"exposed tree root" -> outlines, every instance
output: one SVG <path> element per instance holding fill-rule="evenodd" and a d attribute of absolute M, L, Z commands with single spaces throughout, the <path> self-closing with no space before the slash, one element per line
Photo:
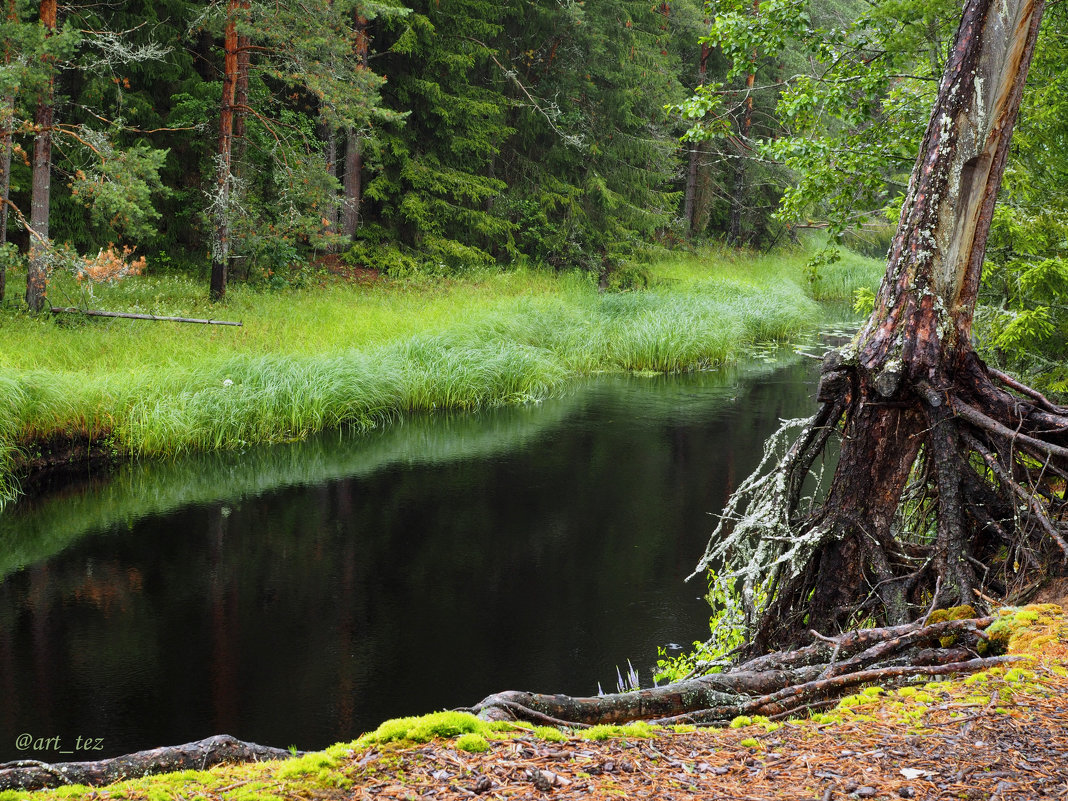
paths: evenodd
<path fill-rule="evenodd" d="M 1050 571 L 1068 561 L 1068 505 L 1065 488 L 1068 471 L 1068 415 L 1025 392 L 1012 395 L 970 350 L 953 384 L 939 391 L 924 382 L 898 395 L 900 403 L 880 408 L 853 389 L 863 380 L 857 367 L 844 367 L 836 354 L 825 361 L 824 372 L 841 396 L 821 387 L 822 409 L 811 421 L 791 421 L 778 432 L 781 441 L 793 425 L 803 431 L 776 462 L 773 438 L 763 466 L 736 490 L 699 568 L 718 568 L 727 593 L 739 596 L 739 617 L 751 630 L 750 654 L 796 642 L 814 620 L 822 631 L 839 631 L 862 623 L 899 624 L 929 605 L 975 604 L 985 597 L 1021 598 Z M 842 433 L 842 454 L 832 486 L 823 497 L 803 497 L 801 488 L 828 440 L 827 431 Z"/>
<path fill-rule="evenodd" d="M 853 631 L 834 638 L 818 635 L 814 643 L 804 648 L 759 656 L 721 673 L 711 674 L 668 685 L 629 692 L 581 698 L 514 691 L 493 694 L 468 711 L 490 720 L 526 720 L 531 722 L 575 726 L 643 720 L 659 723 L 725 724 L 739 715 L 787 716 L 829 703 L 851 688 L 870 683 L 892 683 L 909 677 L 971 672 L 1018 658 L 1006 656 L 977 658 L 975 648 L 993 618 L 944 621 L 928 625 L 923 620 L 901 626 Z M 940 640 L 952 636 L 955 645 L 943 649 Z"/>
<path fill-rule="evenodd" d="M 725 619 L 747 627 L 750 654 L 795 643 L 813 625 L 828 633 L 860 625 L 903 624 L 929 605 L 973 604 L 986 598 L 1023 598 L 1049 573 L 1068 563 L 1068 410 L 1015 379 L 984 364 L 972 347 L 971 329 L 988 232 L 1022 92 L 1043 11 L 1043 0 L 967 0 L 911 180 L 872 315 L 851 343 L 825 356 L 815 417 L 787 425 L 801 426 L 800 436 L 777 457 L 769 450 L 761 467 L 733 494 L 699 568 L 717 571 L 717 595 L 734 599 Z M 840 458 L 826 492 L 802 493 L 832 431 L 841 437 Z"/>
<path fill-rule="evenodd" d="M 240 741 L 229 735 L 217 735 L 206 739 L 181 745 L 154 749 L 97 761 L 50 764 L 34 760 L 0 763 L 0 790 L 38 790 L 76 784 L 98 786 L 141 776 L 184 770 L 202 770 L 218 764 L 238 762 L 253 762 L 290 758 L 291 751 Z"/>

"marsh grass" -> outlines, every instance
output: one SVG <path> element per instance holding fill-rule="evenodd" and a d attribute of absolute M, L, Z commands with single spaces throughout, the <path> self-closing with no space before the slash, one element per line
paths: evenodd
<path fill-rule="evenodd" d="M 142 276 L 96 290 L 92 299 L 79 298 L 73 283 L 57 280 L 50 291 L 55 304 L 80 300 L 95 308 L 243 321 L 241 328 L 27 314 L 8 304 L 0 318 L 0 506 L 18 493 L 13 474 L 34 443 L 51 436 L 76 436 L 105 441 L 116 454 L 157 457 L 303 439 L 314 432 L 337 427 L 365 428 L 411 412 L 474 408 L 546 398 L 572 379 L 599 372 L 706 370 L 738 359 L 754 343 L 787 339 L 816 324 L 820 307 L 804 292 L 800 278 L 803 253 L 748 258 L 717 251 L 660 262 L 651 268 L 652 286 L 643 291 L 603 293 L 586 277 L 523 270 L 475 273 L 460 281 L 425 283 L 330 284 L 310 289 L 263 293 L 236 286 L 223 306 L 208 305 L 201 285 L 181 276 Z M 11 297 L 19 297 L 17 281 L 11 281 Z"/>

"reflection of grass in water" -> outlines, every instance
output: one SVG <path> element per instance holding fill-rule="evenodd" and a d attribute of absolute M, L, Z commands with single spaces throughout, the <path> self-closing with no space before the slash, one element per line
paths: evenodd
<path fill-rule="evenodd" d="M 56 554 L 87 534 L 184 507 L 252 497 L 288 486 L 321 484 L 338 478 L 366 476 L 394 464 L 442 464 L 465 459 L 485 458 L 526 448 L 590 403 L 610 402 L 624 409 L 639 408 L 643 421 L 680 423 L 705 419 L 738 395 L 738 382 L 758 379 L 797 359 L 782 349 L 767 354 L 770 361 L 750 362 L 738 367 L 680 377 L 657 375 L 646 378 L 613 376 L 590 380 L 564 396 L 542 403 L 490 410 L 480 413 L 443 413 L 405 417 L 384 428 L 359 434 L 326 434 L 288 445 L 255 447 L 241 453 L 219 452 L 190 455 L 172 460 L 125 464 L 105 484 L 63 493 L 52 498 L 26 499 L 0 518 L 0 540 L 5 544 L 0 560 L 0 577 Z"/>

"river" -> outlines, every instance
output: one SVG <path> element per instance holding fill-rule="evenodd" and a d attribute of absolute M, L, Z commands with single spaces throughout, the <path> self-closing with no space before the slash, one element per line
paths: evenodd
<path fill-rule="evenodd" d="M 225 733 L 269 745 L 310 749 L 353 738 L 387 718 L 473 704 L 495 690 L 518 689 L 585 694 L 615 690 L 617 669 L 631 661 L 648 686 L 658 649 L 706 638 L 709 611 L 700 578 L 686 584 L 730 489 L 757 464 L 765 438 L 781 419 L 813 412 L 814 370 L 794 356 L 768 354 L 743 368 L 676 376 L 596 377 L 542 403 L 470 414 L 417 417 L 366 434 L 326 434 L 306 443 L 132 465 L 20 502 L 0 520 L 0 761 L 93 759 Z"/>

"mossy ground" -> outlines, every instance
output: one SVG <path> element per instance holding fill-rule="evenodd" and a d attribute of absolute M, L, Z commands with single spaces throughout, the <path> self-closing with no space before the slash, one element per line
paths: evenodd
<path fill-rule="evenodd" d="M 448 712 L 390 721 L 358 739 L 289 761 L 223 767 L 144 778 L 97 789 L 73 787 L 35 793 L 0 792 L 0 801 L 70 798 L 97 801 L 186 799 L 256 801 L 282 799 L 417 798 L 460 799 L 482 794 L 490 798 L 619 798 L 623 797 L 784 799 L 838 797 L 989 799 L 997 791 L 999 799 L 1029 798 L 1068 789 L 1068 620 L 1059 606 L 1043 605 L 1002 610 L 999 618 L 1009 630 L 1007 651 L 1024 659 L 967 676 L 895 687 L 869 687 L 845 698 L 830 711 L 779 723 L 762 718 L 736 718 L 727 729 L 663 728 L 640 723 L 623 726 L 601 726 L 574 732 L 520 723 L 487 723 L 464 713 Z"/>

